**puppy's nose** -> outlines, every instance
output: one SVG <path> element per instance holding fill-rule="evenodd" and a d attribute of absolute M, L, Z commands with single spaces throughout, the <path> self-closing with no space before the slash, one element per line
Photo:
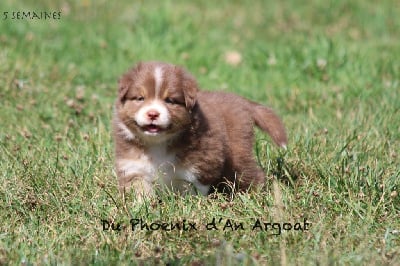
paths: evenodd
<path fill-rule="evenodd" d="M 160 113 L 158 111 L 154 110 L 149 110 L 147 113 L 148 118 L 153 121 L 154 120 L 155 120 L 159 117 Z"/>

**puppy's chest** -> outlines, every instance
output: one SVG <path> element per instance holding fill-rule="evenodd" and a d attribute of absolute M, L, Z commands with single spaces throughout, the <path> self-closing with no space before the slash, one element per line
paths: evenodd
<path fill-rule="evenodd" d="M 207 195 L 210 188 L 209 184 L 203 184 L 199 181 L 200 173 L 192 164 L 187 166 L 180 163 L 179 160 L 174 152 L 168 151 L 167 147 L 161 145 L 155 147 L 149 148 L 138 156 L 137 159 L 132 159 L 126 158 L 117 160 L 117 170 L 124 176 L 135 176 L 141 178 L 150 183 L 158 183 L 173 189 L 173 190 L 185 193 L 194 193 L 193 187 L 188 184 L 192 184 L 202 195 Z"/>
<path fill-rule="evenodd" d="M 153 180 L 150 181 L 157 181 L 154 179 L 157 179 L 163 183 L 168 184 L 175 180 L 179 180 L 191 182 L 193 178 L 194 174 L 189 168 L 182 165 L 177 158 L 176 153 L 169 151 L 166 146 L 156 146 L 148 149 L 145 154 L 145 162 L 148 166 L 152 176 Z"/>
<path fill-rule="evenodd" d="M 165 146 L 158 146 L 160 147 L 155 147 L 147 149 L 146 155 L 148 163 L 151 167 L 154 172 L 161 172 L 165 174 L 174 174 L 174 171 L 175 173 L 177 167 L 181 169 L 181 167 L 180 163 L 178 166 L 176 156 L 177 155 L 173 152 L 169 152 Z"/>

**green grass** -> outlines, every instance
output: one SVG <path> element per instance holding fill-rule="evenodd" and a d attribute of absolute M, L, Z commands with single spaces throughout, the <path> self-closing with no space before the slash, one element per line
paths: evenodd
<path fill-rule="evenodd" d="M 338 1 L 228 1 L 122 1 L 107 5 L 105 1 L 26 1 L 18 3 L 8 0 L 1 2 L 0 47 L 0 264 L 92 264 L 96 265 L 168 263 L 172 265 L 231 264 L 363 265 L 400 264 L 400 83 L 400 4 L 394 0 L 377 2 L 372 0 Z M 230 202 L 222 198 L 180 197 L 160 191 L 160 199 L 137 207 L 130 196 L 124 200 L 118 192 L 113 165 L 113 146 L 110 131 L 110 121 L 118 77 L 137 61 L 154 59 L 180 64 L 190 69 L 203 89 L 230 91 L 273 107 L 283 119 L 287 127 L 290 144 L 287 152 L 281 153 L 265 135 L 258 131 L 255 152 L 268 178 L 266 186 L 257 193 L 238 195 Z M 149 223 L 186 221 L 196 224 L 198 230 L 150 231 L 129 229 L 131 218 L 142 218 Z M 272 235 L 275 231 L 251 230 L 257 218 L 266 223 L 303 222 L 305 217 L 311 224 L 308 231 L 284 231 L 279 235 Z M 3 20 L 3 11 L 59 11 L 63 12 L 60 20 Z M 102 219 L 122 223 L 128 227 L 120 231 L 102 231 Z M 238 51 L 243 59 L 237 67 L 225 62 L 226 51 Z M 218 230 L 209 230 L 204 226 L 214 218 L 223 221 Z M 227 220 L 243 225 L 243 230 L 222 229 Z"/>

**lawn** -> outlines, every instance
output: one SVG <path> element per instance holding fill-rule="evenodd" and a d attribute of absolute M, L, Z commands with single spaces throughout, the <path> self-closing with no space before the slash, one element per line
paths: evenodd
<path fill-rule="evenodd" d="M 116 265 L 146 264 L 193 265 L 366 265 L 400 265 L 400 4 L 398 0 L 310 1 L 131 1 L 19 1 L 3 0 L 0 5 L 0 264 L 25 265 L 70 264 Z M 129 194 L 125 199 L 119 194 L 113 164 L 113 146 L 110 123 L 119 76 L 139 60 L 161 60 L 185 66 L 196 78 L 203 89 L 230 91 L 272 107 L 283 119 L 289 135 L 288 151 L 280 151 L 265 134 L 258 130 L 254 152 L 267 177 L 266 185 L 256 192 L 227 197 L 179 196 L 160 190 L 158 199 L 138 205 Z"/>

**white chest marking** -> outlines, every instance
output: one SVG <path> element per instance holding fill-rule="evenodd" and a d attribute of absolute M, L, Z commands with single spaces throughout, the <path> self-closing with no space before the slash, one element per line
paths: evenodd
<path fill-rule="evenodd" d="M 197 178 L 197 173 L 196 169 L 192 167 L 186 168 L 181 165 L 177 162 L 175 154 L 167 151 L 165 145 L 159 145 L 149 149 L 147 154 L 144 154 L 135 160 L 125 159 L 120 159 L 117 163 L 118 168 L 126 175 L 134 175 L 132 174 L 141 175 L 148 183 L 158 183 L 166 186 L 176 191 L 188 193 L 187 192 L 193 193 L 194 191 L 187 185 L 190 183 L 203 195 L 207 195 L 210 186 L 201 184 Z"/>

